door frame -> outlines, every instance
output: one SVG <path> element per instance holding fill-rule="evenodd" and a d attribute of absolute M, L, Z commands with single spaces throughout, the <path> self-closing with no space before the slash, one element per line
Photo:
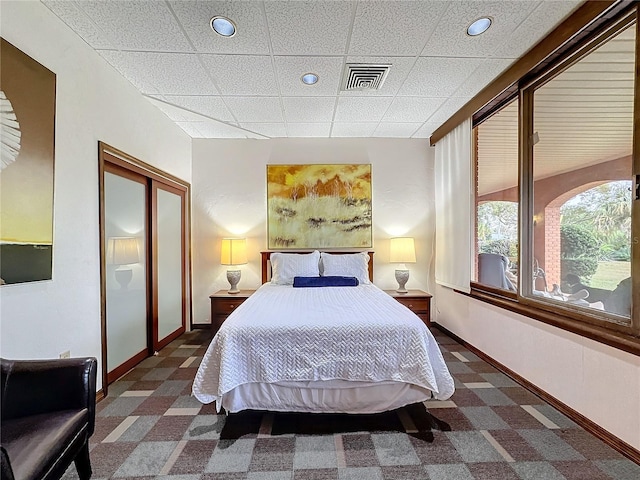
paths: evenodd
<path fill-rule="evenodd" d="M 152 290 L 157 283 L 155 279 L 155 266 L 152 256 L 155 251 L 152 245 L 156 241 L 152 208 L 152 184 L 155 182 L 183 192 L 183 223 L 182 227 L 183 251 L 182 269 L 183 273 L 183 328 L 186 329 L 186 323 L 192 330 L 193 318 L 192 292 L 191 217 L 191 204 L 190 183 L 178 178 L 103 142 L 98 141 L 99 199 L 99 241 L 100 263 L 100 294 L 102 386 L 105 397 L 108 392 L 107 361 L 106 287 L 105 212 L 104 176 L 109 164 L 115 166 L 117 170 L 128 171 L 147 178 L 147 218 L 148 222 L 147 253 L 147 266 L 148 288 Z M 152 355 L 154 344 L 152 332 L 157 328 L 152 319 L 154 297 L 148 293 L 147 297 L 148 343 L 149 349 L 147 357 Z M 137 363 L 143 359 L 136 356 Z"/>

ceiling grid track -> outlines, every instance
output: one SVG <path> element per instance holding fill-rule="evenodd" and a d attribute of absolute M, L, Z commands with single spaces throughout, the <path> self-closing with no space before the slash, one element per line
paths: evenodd
<path fill-rule="evenodd" d="M 277 73 L 277 67 L 275 63 L 271 33 L 265 7 L 264 5 L 264 1 L 260 2 L 261 10 L 265 20 L 268 40 L 269 51 L 269 55 L 271 63 L 274 73 L 275 80 L 278 93 L 278 98 L 284 126 L 288 138 L 289 135 L 289 131 L 287 119 L 285 113 L 284 103 L 280 84 L 279 79 Z"/>
<path fill-rule="evenodd" d="M 342 58 L 342 63 L 345 64 L 347 60 L 349 52 L 354 24 L 355 24 L 356 12 L 357 14 L 358 1 L 352 3 L 351 8 L 351 17 L 347 37 L 345 44 L 344 54 Z M 333 132 L 338 105 L 340 97 L 340 83 L 337 86 L 331 122 L 330 124 L 329 137 L 334 139 Z"/>

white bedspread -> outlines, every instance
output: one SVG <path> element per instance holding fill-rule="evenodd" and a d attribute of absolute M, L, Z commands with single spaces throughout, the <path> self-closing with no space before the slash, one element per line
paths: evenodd
<path fill-rule="evenodd" d="M 421 320 L 404 306 L 374 285 L 361 285 L 356 287 L 297 288 L 266 283 L 261 287 L 229 316 L 213 339 L 197 372 L 193 386 L 193 393 L 200 402 L 208 403 L 221 399 L 222 395 L 243 384 L 254 382 L 312 381 L 337 379 L 369 382 L 390 380 L 411 383 L 431 390 L 437 399 L 445 400 L 454 393 L 454 384 L 435 339 Z"/>

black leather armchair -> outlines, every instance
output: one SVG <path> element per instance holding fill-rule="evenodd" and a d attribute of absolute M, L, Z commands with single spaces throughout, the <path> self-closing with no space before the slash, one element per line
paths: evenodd
<path fill-rule="evenodd" d="M 60 479 L 73 460 L 81 480 L 89 479 L 92 473 L 89 455 L 89 438 L 94 433 L 95 417 L 97 362 L 95 358 L 75 358 L 50 360 L 12 360 L 0 359 L 1 367 L 1 470 L 2 480 L 47 480 Z"/>

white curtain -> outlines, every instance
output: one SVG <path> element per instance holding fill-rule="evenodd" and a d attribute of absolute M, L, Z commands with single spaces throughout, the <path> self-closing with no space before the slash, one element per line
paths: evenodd
<path fill-rule="evenodd" d="M 435 146 L 435 189 L 436 211 L 436 244 L 435 275 L 436 283 L 451 288 L 466 292 L 470 292 L 472 239 L 471 228 L 472 203 L 474 199 L 471 180 L 472 151 L 471 138 L 471 119 L 467 119 L 438 142 Z"/>

